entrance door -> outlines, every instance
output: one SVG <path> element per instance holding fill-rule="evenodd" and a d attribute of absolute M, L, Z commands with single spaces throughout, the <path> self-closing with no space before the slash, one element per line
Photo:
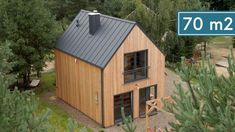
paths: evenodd
<path fill-rule="evenodd" d="M 145 117 L 145 113 L 146 107 L 145 109 L 146 105 L 146 101 L 157 98 L 157 85 L 153 85 L 155 86 L 145 87 L 147 88 L 141 88 L 139 91 L 139 116 L 141 117 Z"/>
<path fill-rule="evenodd" d="M 121 122 L 122 120 L 121 111 L 121 107 L 125 108 L 124 109 L 125 115 L 127 116 L 131 115 L 132 117 L 132 92 L 127 92 L 129 93 L 126 93 L 114 96 L 114 115 L 115 123 Z"/>

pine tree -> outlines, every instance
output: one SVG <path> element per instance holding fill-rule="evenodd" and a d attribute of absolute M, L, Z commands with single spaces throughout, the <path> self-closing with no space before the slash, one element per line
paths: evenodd
<path fill-rule="evenodd" d="M 25 86 L 30 80 L 30 75 L 32 71 L 39 73 L 42 69 L 45 64 L 45 56 L 50 53 L 54 45 L 56 37 L 61 29 L 60 25 L 55 21 L 55 17 L 51 14 L 45 5 L 45 2 L 42 0 L 10 0 L 4 1 L 6 0 L 0 0 L 0 33 L 1 37 L 0 40 L 4 41 L 8 39 L 11 43 L 10 47 L 14 56 L 10 59 L 16 64 L 13 67 L 13 71 L 20 76 L 18 77 L 23 78 Z"/>
<path fill-rule="evenodd" d="M 36 96 L 32 93 L 28 91 L 29 92 L 19 92 L 16 88 L 14 91 L 10 91 L 8 88 L 14 79 L 14 74 L 13 76 L 10 72 L 11 68 L 11 63 L 9 63 L 9 60 L 12 55 L 11 51 L 9 47 L 9 42 L 8 41 L 4 42 L 0 42 L 0 49 L 1 50 L 0 55 L 0 120 L 0 131 L 8 132 L 17 131 L 46 131 L 50 129 L 50 125 L 48 124 L 47 119 L 49 114 L 49 110 L 47 110 L 41 113 L 35 113 L 37 112 L 38 104 L 38 100 Z"/>
<path fill-rule="evenodd" d="M 8 60 L 13 56 L 13 55 L 10 48 L 9 49 L 10 43 L 9 41 L 1 42 L 0 40 L 0 52 L 1 50 L 0 55 L 0 74 L 2 75 L 3 79 L 7 81 L 8 83 L 9 84 L 14 81 L 14 77 L 12 73 L 11 75 L 10 72 L 12 69 L 12 67 L 13 63 Z"/>
<path fill-rule="evenodd" d="M 13 63 L 10 60 L 13 55 L 10 48 L 8 47 L 11 45 L 9 41 L 4 41 L 6 42 L 0 42 L 0 98 L 0 132 L 27 132 L 27 131 L 31 132 L 35 131 L 39 132 L 50 131 L 55 131 L 56 129 L 57 128 L 53 128 L 49 122 L 48 118 L 50 117 L 50 110 L 48 109 L 44 109 L 43 111 L 39 111 L 38 108 L 39 104 L 39 100 L 37 96 L 31 91 L 26 91 L 20 92 L 17 88 L 12 91 L 8 89 L 10 84 L 11 85 L 14 81 L 16 76 L 15 75 L 11 73 Z M 74 131 L 78 130 L 78 124 L 73 120 L 69 119 L 68 124 L 68 131 Z M 80 131 L 86 132 L 87 130 L 88 129 L 84 128 Z"/>
<path fill-rule="evenodd" d="M 208 60 L 203 60 L 200 66 L 190 65 L 185 64 L 183 60 L 181 67 L 177 70 L 182 80 L 186 82 L 188 86 L 188 90 L 184 90 L 181 84 L 176 84 L 177 91 L 173 97 L 172 97 L 176 103 L 172 104 L 165 103 L 166 107 L 166 110 L 174 114 L 176 119 L 176 122 L 171 123 L 171 127 L 176 131 L 192 131 L 196 132 L 217 131 L 223 131 L 230 132 L 235 131 L 235 68 L 235 61 L 233 55 L 228 58 L 229 65 L 228 69 L 229 75 L 228 77 L 222 76 L 217 75 L 214 65 Z"/>
<path fill-rule="evenodd" d="M 104 9 L 101 5 L 102 12 L 115 16 L 131 20 L 136 21 L 140 26 L 156 45 L 158 45 L 162 51 L 167 55 L 166 60 L 173 63 L 181 61 L 179 57 L 184 56 L 188 58 L 192 57 L 193 51 L 196 44 L 207 40 L 206 38 L 203 40 L 199 39 L 199 37 L 195 38 L 196 37 L 180 37 L 176 35 L 177 30 L 176 23 L 176 13 L 180 10 L 205 10 L 209 8 L 203 4 L 198 0 L 189 1 L 187 0 L 129 0 L 125 0 L 121 1 L 115 0 L 104 0 Z M 114 9 L 113 5 L 118 5 Z M 168 38 L 165 41 L 164 38 Z"/>
<path fill-rule="evenodd" d="M 135 132 L 136 128 L 136 127 L 133 122 L 131 116 L 126 117 L 123 106 L 121 109 L 122 120 L 124 124 L 123 127 L 122 127 L 125 132 Z"/>

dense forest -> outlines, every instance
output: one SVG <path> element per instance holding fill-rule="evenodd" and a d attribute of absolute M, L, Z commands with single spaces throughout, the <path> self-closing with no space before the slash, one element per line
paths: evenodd
<path fill-rule="evenodd" d="M 0 33 L 2 37 L 0 39 L 1 43 L 5 43 L 8 41 L 14 57 L 10 60 L 15 63 L 13 66 L 12 71 L 19 79 L 23 79 L 23 88 L 30 80 L 30 76 L 32 72 L 36 72 L 38 76 L 39 76 L 46 61 L 52 50 L 56 40 L 59 36 L 66 28 L 81 9 L 92 10 L 97 10 L 101 13 L 125 19 L 136 21 L 156 45 L 162 50 L 166 57 L 167 62 L 171 63 L 175 63 L 180 61 L 181 56 L 188 58 L 192 57 L 195 45 L 207 41 L 208 37 L 178 37 L 176 31 L 176 12 L 182 10 L 226 10 L 233 9 L 235 3 L 231 0 L 194 0 L 190 1 L 186 0 L 51 0 L 43 1 L 35 0 L 27 1 L 23 0 L 13 1 L 5 1 L 1 0 L 0 11 Z"/>
<path fill-rule="evenodd" d="M 209 10 L 209 2 L 201 2 L 197 0 L 190 1 L 186 0 L 131 0 L 83 0 L 78 1 L 74 0 L 66 1 L 62 0 L 52 1 L 48 0 L 48 6 L 55 15 L 58 21 L 62 22 L 63 28 L 64 30 L 66 27 L 79 11 L 81 9 L 93 10 L 95 9 L 104 14 L 110 15 L 112 16 L 135 21 L 142 27 L 147 34 L 157 46 L 159 46 L 166 56 L 166 59 L 170 62 L 177 62 L 180 60 L 180 56 L 185 56 L 189 59 L 192 55 L 195 44 L 206 40 L 206 38 L 199 39 L 195 37 L 177 37 L 176 30 L 176 12 L 180 10 Z"/>
<path fill-rule="evenodd" d="M 33 73 L 40 77 L 42 71 L 46 61 L 51 58 L 56 40 L 63 32 L 81 9 L 91 10 L 98 10 L 98 12 L 116 17 L 136 21 L 143 29 L 155 44 L 162 50 L 166 57 L 166 61 L 170 63 L 175 63 L 180 62 L 182 56 L 188 58 L 192 57 L 194 49 L 196 44 L 208 41 L 209 37 L 178 37 L 176 31 L 176 12 L 182 10 L 192 11 L 193 10 L 233 10 L 235 7 L 235 0 L 0 0 L 0 96 L 0 131 L 41 131 L 54 130 L 48 122 L 47 118 L 49 114 L 49 109 L 39 114 L 34 113 L 38 108 L 38 101 L 34 93 L 28 92 L 20 92 L 16 89 L 11 91 L 8 89 L 12 84 L 17 83 L 18 88 L 27 88 L 30 78 Z M 208 69 L 204 66 L 199 70 L 194 67 L 185 66 L 178 72 L 191 88 L 191 80 L 199 80 L 199 86 L 192 90 L 193 98 L 189 94 L 182 91 L 179 84 L 178 89 L 179 97 L 174 97 L 175 101 L 180 105 L 169 106 L 168 110 L 175 114 L 177 119 L 182 124 L 172 124 L 173 128 L 178 131 L 215 131 L 213 130 L 221 131 L 225 130 L 230 131 L 234 131 L 235 118 L 234 117 L 234 82 L 235 68 L 234 57 L 228 59 L 230 68 L 228 68 L 230 74 L 229 78 L 219 77 L 216 74 L 213 66 L 209 64 L 210 68 Z M 209 98 L 214 94 L 216 94 L 216 98 Z M 190 105 L 190 101 L 195 103 Z M 72 132 L 74 127 L 70 127 Z"/>

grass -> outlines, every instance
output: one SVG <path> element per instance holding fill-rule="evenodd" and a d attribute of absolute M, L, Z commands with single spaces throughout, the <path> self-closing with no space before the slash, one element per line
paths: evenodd
<path fill-rule="evenodd" d="M 52 71 L 45 73 L 42 74 L 40 85 L 36 90 L 35 93 L 38 95 L 42 94 L 46 92 L 56 91 L 55 90 L 55 80 L 56 82 L 55 77 L 55 73 L 53 69 Z"/>
<path fill-rule="evenodd" d="M 222 48 L 229 48 L 229 46 L 232 46 L 233 41 L 233 37 L 227 36 L 219 36 L 215 37 L 212 37 L 209 42 L 209 46 L 213 47 Z"/>
<path fill-rule="evenodd" d="M 55 131 L 60 132 L 68 131 L 68 119 L 70 119 L 71 118 L 69 114 L 61 109 L 59 107 L 54 104 L 47 102 L 43 100 L 40 100 L 39 103 L 39 112 L 41 112 L 48 108 L 50 109 L 49 122 L 51 124 L 52 128 L 55 128 Z M 77 123 L 76 124 L 76 129 L 74 130 L 79 131 L 82 129 L 86 129 L 87 131 L 88 132 L 92 132 L 92 130 L 88 128 L 84 127 L 84 125 Z"/>
<path fill-rule="evenodd" d="M 49 122 L 53 128 L 57 129 L 55 130 L 61 132 L 68 131 L 68 119 L 72 118 L 71 117 L 68 113 L 60 108 L 55 104 L 45 99 L 41 99 L 42 96 L 48 92 L 52 92 L 55 91 L 55 74 L 54 70 L 46 73 L 44 73 L 42 75 L 40 85 L 38 88 L 35 92 L 38 97 L 39 95 L 40 100 L 39 101 L 39 107 L 38 112 L 41 112 L 47 109 L 48 108 L 50 109 Z M 84 125 L 81 124 L 76 122 L 76 131 L 80 131 L 85 129 L 89 132 L 93 131 L 92 130 L 88 128 L 85 128 Z"/>

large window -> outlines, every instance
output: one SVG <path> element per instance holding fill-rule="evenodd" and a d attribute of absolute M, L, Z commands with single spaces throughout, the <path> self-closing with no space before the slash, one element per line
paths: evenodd
<path fill-rule="evenodd" d="M 124 109 L 125 114 L 126 116 L 130 116 L 131 115 L 132 117 L 132 94 L 131 92 L 127 92 L 129 93 L 125 93 L 120 95 L 115 95 L 114 98 L 114 115 L 115 123 L 117 123 L 121 121 L 122 120 L 121 111 L 121 107 L 125 108 Z"/>
<path fill-rule="evenodd" d="M 129 53 L 124 55 L 124 82 L 126 83 L 142 79 L 147 78 L 147 50 L 143 50 L 145 51 L 133 52 L 135 53 Z"/>

